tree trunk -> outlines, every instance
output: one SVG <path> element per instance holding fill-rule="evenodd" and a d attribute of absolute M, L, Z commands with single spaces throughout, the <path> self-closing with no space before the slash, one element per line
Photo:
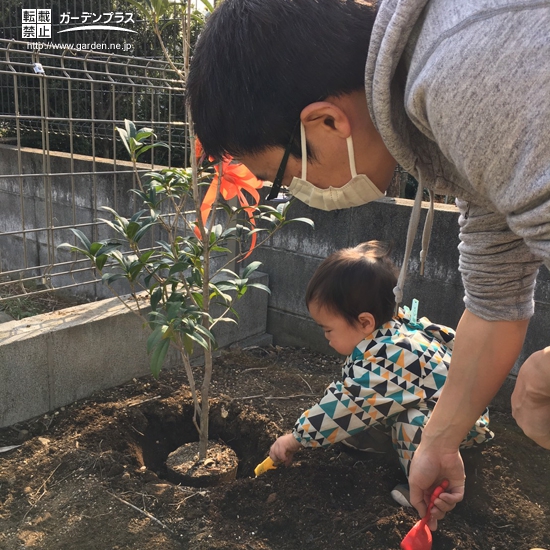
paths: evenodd
<path fill-rule="evenodd" d="M 199 444 L 199 460 L 204 460 L 206 457 L 209 435 L 209 390 L 212 374 L 212 355 L 211 344 L 208 349 L 204 351 L 204 357 L 205 361 L 204 368 L 204 376 L 201 391 L 201 410 L 200 421 Z"/>

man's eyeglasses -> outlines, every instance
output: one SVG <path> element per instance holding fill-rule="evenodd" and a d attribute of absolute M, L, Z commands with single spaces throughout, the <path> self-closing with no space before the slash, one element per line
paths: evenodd
<path fill-rule="evenodd" d="M 290 139 L 286 147 L 279 167 L 270 192 L 268 196 L 267 195 L 267 200 L 272 200 L 276 198 L 279 194 L 286 169 L 289 157 L 294 140 L 297 129 L 299 126 L 300 120 L 299 118 L 296 124 L 292 131 Z"/>

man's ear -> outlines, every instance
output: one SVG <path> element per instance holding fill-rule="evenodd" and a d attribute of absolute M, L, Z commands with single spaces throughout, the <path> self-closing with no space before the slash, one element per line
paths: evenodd
<path fill-rule="evenodd" d="M 358 315 L 358 322 L 361 328 L 361 331 L 367 336 L 371 334 L 376 328 L 376 322 L 374 316 L 370 313 L 364 312 Z"/>
<path fill-rule="evenodd" d="M 301 112 L 300 118 L 305 128 L 308 139 L 313 140 L 317 137 L 325 139 L 329 136 L 339 137 L 345 139 L 351 135 L 351 126 L 348 117 L 343 110 L 334 104 L 328 101 L 321 101 L 307 105 Z"/>

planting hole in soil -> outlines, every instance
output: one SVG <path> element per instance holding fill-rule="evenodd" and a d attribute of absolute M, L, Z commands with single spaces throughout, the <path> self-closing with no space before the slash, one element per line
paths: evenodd
<path fill-rule="evenodd" d="M 132 422 L 139 424 L 139 428 L 132 424 L 138 432 L 135 449 L 138 462 L 161 478 L 177 484 L 199 487 L 206 487 L 229 481 L 238 477 L 251 477 L 255 466 L 266 457 L 258 450 L 268 448 L 273 437 L 268 428 L 270 423 L 268 419 L 249 411 L 235 403 L 213 400 L 211 404 L 209 454 L 203 464 L 198 461 L 198 445 L 190 446 L 198 440 L 196 429 L 192 421 L 192 407 L 190 403 L 177 404 L 171 403 L 149 403 L 132 411 Z M 189 453 L 182 459 L 182 450 L 190 445 Z"/>

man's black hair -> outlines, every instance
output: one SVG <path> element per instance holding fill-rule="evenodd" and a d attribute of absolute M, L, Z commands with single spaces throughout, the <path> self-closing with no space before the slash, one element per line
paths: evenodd
<path fill-rule="evenodd" d="M 196 46 L 187 83 L 188 95 L 196 132 L 207 154 L 219 158 L 226 153 L 235 156 L 260 152 L 274 146 L 286 147 L 302 109 L 309 104 L 333 96 L 338 96 L 364 88 L 364 71 L 375 11 L 371 3 L 358 0 L 224 0 L 209 18 Z M 290 151 L 296 157 L 300 157 L 299 132 Z"/>

